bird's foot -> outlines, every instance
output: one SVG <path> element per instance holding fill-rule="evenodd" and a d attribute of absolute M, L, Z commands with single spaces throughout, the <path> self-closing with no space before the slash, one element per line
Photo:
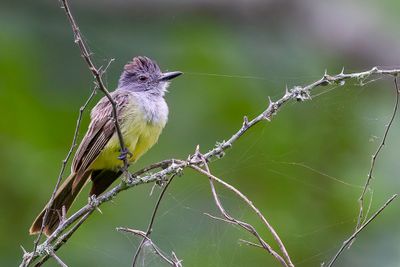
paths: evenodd
<path fill-rule="evenodd" d="M 120 151 L 120 156 L 119 154 L 118 159 L 124 161 L 126 160 L 128 156 L 131 157 L 134 155 L 126 148 L 125 148 L 121 150 Z"/>

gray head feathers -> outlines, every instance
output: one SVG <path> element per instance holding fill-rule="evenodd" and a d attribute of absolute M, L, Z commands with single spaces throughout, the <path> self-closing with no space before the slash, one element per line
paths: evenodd
<path fill-rule="evenodd" d="M 146 92 L 147 94 L 163 96 L 169 84 L 170 80 L 182 74 L 183 73 L 177 71 L 173 72 L 162 73 L 157 63 L 149 58 L 143 56 L 139 56 L 134 58 L 124 66 L 124 70 L 120 77 L 118 85 L 118 89 L 122 89 L 135 92 Z"/>
<path fill-rule="evenodd" d="M 119 80 L 118 87 L 119 88 L 137 92 L 143 92 L 148 91 L 154 94 L 163 94 L 163 88 L 166 86 L 161 86 L 158 80 L 162 73 L 156 62 L 146 57 L 140 56 L 135 58 L 124 66 L 124 70 Z"/>
<path fill-rule="evenodd" d="M 161 73 L 160 69 L 156 62 L 147 57 L 141 56 L 137 56 L 139 57 L 134 57 L 132 61 L 127 63 L 124 67 L 124 70 L 130 73 L 141 73 L 139 72 L 146 73 Z"/>

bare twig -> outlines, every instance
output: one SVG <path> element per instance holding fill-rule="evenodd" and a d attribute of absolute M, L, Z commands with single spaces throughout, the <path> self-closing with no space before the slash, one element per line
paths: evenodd
<path fill-rule="evenodd" d="M 247 240 L 241 239 L 237 240 L 241 243 L 242 243 L 246 245 L 255 247 L 264 249 L 264 247 L 260 245 Z"/>
<path fill-rule="evenodd" d="M 77 24 L 72 14 L 67 0 L 61 0 L 62 6 L 69 21 L 74 35 L 74 41 L 78 46 L 80 50 L 81 54 L 89 69 L 93 75 L 95 79 L 100 91 L 106 96 L 112 106 L 112 113 L 120 145 L 121 151 L 121 159 L 124 163 L 124 168 L 126 171 L 127 165 L 128 167 L 127 154 L 128 152 L 124 142 L 118 119 L 116 104 L 114 100 L 107 89 L 103 81 L 102 76 L 103 72 L 98 68 L 95 65 L 92 60 L 89 50 L 83 40 L 81 33 Z"/>
<path fill-rule="evenodd" d="M 56 261 L 61 267 L 69 267 L 53 252 L 55 251 L 50 251 L 49 253 L 51 257 L 53 257 Z"/>
<path fill-rule="evenodd" d="M 148 236 L 145 232 L 128 228 L 123 227 L 119 227 L 118 226 L 117 231 L 125 232 L 140 236 L 149 244 L 151 245 L 154 250 L 154 252 L 158 255 L 166 262 L 172 266 L 177 267 L 182 267 L 181 261 L 177 259 L 177 258 L 174 252 L 172 252 L 172 259 L 171 259 L 164 254 L 153 242 Z"/>
<path fill-rule="evenodd" d="M 103 203 L 110 201 L 119 193 L 131 187 L 146 183 L 158 181 L 164 181 L 168 175 L 176 174 L 180 173 L 187 163 L 179 160 L 179 164 L 172 164 L 167 168 L 156 173 L 146 175 L 146 176 L 128 180 L 128 183 L 122 182 L 96 199 L 91 197 L 90 202 L 73 214 L 64 221 L 60 222 L 59 226 L 55 230 L 43 243 L 39 245 L 37 251 L 34 253 L 30 253 L 24 254 L 24 259 L 20 266 L 26 266 L 27 260 L 26 258 L 31 258 L 33 260 L 42 255 L 46 254 L 47 249 L 54 247 L 56 243 L 58 248 L 65 244 L 66 242 L 73 233 L 64 237 L 61 243 L 59 242 L 60 236 L 63 236 L 62 233 L 73 224 L 79 220 L 79 224 L 74 224 L 74 231 L 88 218 L 93 211 Z M 49 258 L 47 258 L 42 261 L 44 262 Z M 131 176 L 135 177 L 135 173 Z"/>
<path fill-rule="evenodd" d="M 136 172 L 132 175 L 132 178 L 136 178 L 145 173 L 147 173 L 152 170 L 159 168 L 163 168 L 167 167 L 172 164 L 174 163 L 174 159 L 168 159 L 155 163 L 151 164 Z"/>
<path fill-rule="evenodd" d="M 294 266 L 287 251 L 280 238 L 274 229 L 265 218 L 261 213 L 247 197 L 237 189 L 231 185 L 224 181 L 218 178 L 211 174 L 207 165 L 205 163 L 206 171 L 199 167 L 190 165 L 190 167 L 204 175 L 209 177 L 210 184 L 213 197 L 218 208 L 227 221 L 233 224 L 240 226 L 255 236 L 263 247 L 272 255 L 284 266 Z M 274 239 L 277 243 L 281 251 L 284 256 L 282 257 L 269 245 L 265 242 L 253 226 L 245 222 L 236 219 L 227 213 L 222 204 L 219 198 L 214 185 L 212 181 L 216 181 L 222 185 L 236 194 L 258 215 L 266 226 L 268 230 L 272 235 Z"/>
<path fill-rule="evenodd" d="M 63 244 L 67 242 L 67 241 L 72 235 L 90 215 L 94 210 L 92 210 L 84 215 L 77 223 L 72 226 L 70 230 L 69 230 L 64 234 L 61 235 L 56 241 L 53 245 L 54 252 L 55 251 L 57 251 Z M 35 267 L 39 267 L 43 265 L 43 263 L 47 261 L 49 257 L 49 255 L 47 254 L 38 261 L 35 265 Z"/>
<path fill-rule="evenodd" d="M 228 223 L 232 223 L 230 220 L 226 219 L 216 216 L 213 215 L 208 213 L 202 213 L 205 215 L 211 218 L 216 220 L 221 221 Z"/>
<path fill-rule="evenodd" d="M 103 67 L 102 65 L 99 69 L 101 77 L 102 76 L 106 73 L 111 64 L 115 61 L 115 58 L 111 58 L 108 62 L 106 66 L 107 67 L 101 68 Z"/>
<path fill-rule="evenodd" d="M 363 190 L 359 198 L 359 213 L 357 221 L 356 230 L 363 224 L 363 218 L 365 222 L 368 215 L 368 211 L 364 216 L 364 201 L 365 195 L 370 186 L 371 181 L 373 177 L 373 172 L 375 167 L 376 161 L 381 151 L 384 146 L 391 127 L 397 113 L 399 102 L 400 96 L 400 92 L 397 83 L 397 78 L 395 75 L 394 82 L 395 88 L 396 98 L 392 114 L 390 119 L 388 123 L 385 127 L 384 134 L 382 140 L 374 154 L 372 155 L 370 168 L 367 177 Z"/>
<path fill-rule="evenodd" d="M 176 265 L 174 266 L 178 267 L 182 267 L 182 260 L 179 260 L 175 252 L 173 251 L 171 252 L 172 256 L 172 257 L 174 261 L 175 264 L 176 262 Z"/>
<path fill-rule="evenodd" d="M 337 259 L 348 245 L 352 242 L 363 229 L 369 224 L 386 208 L 397 196 L 397 194 L 395 194 L 388 200 L 386 202 L 382 207 L 378 210 L 363 224 L 347 239 L 345 240 L 340 248 L 333 258 L 332 258 L 327 267 L 329 267 L 333 266 Z"/>
<path fill-rule="evenodd" d="M 227 213 L 223 207 L 219 198 L 216 191 L 213 181 L 214 180 L 221 184 L 233 192 L 237 195 L 258 215 L 269 231 L 278 245 L 282 253 L 285 260 L 285 264 L 291 267 L 294 266 L 286 249 L 283 243 L 278 235 L 274 229 L 269 223 L 263 215 L 247 197 L 237 189 L 231 185 L 224 181 L 218 178 L 211 174 L 209 167 L 206 160 L 199 150 L 199 146 L 197 146 L 195 156 L 199 157 L 203 162 L 205 169 L 206 173 L 204 173 L 204 170 L 197 166 L 190 166 L 205 175 L 209 177 L 210 184 L 214 198 L 219 209 L 226 219 L 230 220 L 232 219 L 240 223 L 238 224 L 242 226 L 241 222 L 235 219 Z M 261 242 L 261 238 L 255 229 L 251 226 L 255 232 L 251 231 Z M 260 243 L 264 246 L 263 242 Z M 271 251 L 266 248 L 269 252 Z"/>
<path fill-rule="evenodd" d="M 86 101 L 83 106 L 80 107 L 75 129 L 71 146 L 70 147 L 65 158 L 62 162 L 62 165 L 58 176 L 57 181 L 52 193 L 49 201 L 46 207 L 45 213 L 43 217 L 42 222 L 41 228 L 37 237 L 34 242 L 33 254 L 35 254 L 38 245 L 43 233 L 48 217 L 49 213 L 49 209 L 54 201 L 55 195 L 60 185 L 67 164 L 71 156 L 73 151 L 76 146 L 83 114 L 88 105 L 96 93 L 97 86 L 95 86 L 91 93 Z M 29 265 L 29 262 L 26 264 Z"/>
<path fill-rule="evenodd" d="M 72 144 L 66 158 L 63 160 L 61 169 L 54 189 L 49 202 L 46 208 L 44 216 L 43 216 L 41 228 L 37 237 L 34 242 L 33 254 L 35 254 L 47 221 L 49 213 L 49 209 L 54 201 L 55 195 L 61 182 L 66 166 L 71 156 L 73 151 L 77 144 L 77 139 L 82 117 L 84 111 L 96 92 L 97 88 L 105 94 L 112 106 L 113 116 L 118 137 L 120 143 L 122 159 L 124 163 L 124 171 L 127 171 L 128 164 L 126 155 L 130 152 L 126 150 L 118 121 L 116 105 L 115 101 L 114 101 L 106 88 L 102 79 L 103 72 L 93 64 L 89 51 L 84 43 L 79 29 L 70 10 L 67 0 L 61 0 L 63 10 L 64 9 L 72 28 L 74 35 L 74 40 L 78 45 L 81 51 L 81 54 L 95 78 L 97 83 L 92 93 L 84 105 L 80 109 Z M 113 60 L 112 58 L 106 67 L 106 70 Z M 30 264 L 31 258 L 26 264 L 27 266 Z"/>
<path fill-rule="evenodd" d="M 168 181 L 163 188 L 159 196 L 155 206 L 148 225 L 146 232 L 146 237 L 150 237 L 155 218 L 160 205 L 162 199 L 169 186 L 176 175 L 175 173 Z M 138 256 L 139 255 L 142 248 L 145 243 L 146 239 L 144 238 L 143 237 L 136 251 L 132 260 L 132 267 L 134 267 L 136 263 Z"/>

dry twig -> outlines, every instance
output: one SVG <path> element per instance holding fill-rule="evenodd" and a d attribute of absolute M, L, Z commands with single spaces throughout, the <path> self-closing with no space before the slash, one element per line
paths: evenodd
<path fill-rule="evenodd" d="M 155 218 L 161 202 L 166 191 L 167 191 L 168 187 L 171 183 L 176 175 L 174 173 L 165 185 L 162 190 L 159 196 L 155 206 L 152 214 L 145 234 L 147 238 L 149 238 L 151 234 L 153 225 L 155 220 Z M 135 265 L 141 250 L 147 239 L 143 237 L 134 255 L 132 262 L 132 267 L 136 266 Z"/>
<path fill-rule="evenodd" d="M 206 171 L 197 166 L 191 166 L 190 167 L 209 178 L 212 193 L 215 203 L 227 222 L 237 225 L 241 227 L 249 232 L 254 235 L 261 245 L 265 250 L 276 258 L 281 264 L 281 265 L 286 267 L 290 266 L 290 267 L 294 266 L 287 251 L 280 238 L 274 229 L 269 223 L 266 219 L 261 213 L 247 197 L 237 189 L 231 185 L 224 181 L 211 174 L 206 164 Z M 238 196 L 260 217 L 262 221 L 266 226 L 268 230 L 272 235 L 279 247 L 283 255 L 283 257 L 276 252 L 267 242 L 265 242 L 261 236 L 254 227 L 250 224 L 239 220 L 233 217 L 227 213 L 222 204 L 219 198 L 214 185 L 213 181 L 216 181 L 221 184 L 226 188 L 232 191 Z"/>
<path fill-rule="evenodd" d="M 62 267 L 68 267 L 53 251 L 50 251 L 49 254 L 52 258 L 53 257 L 58 264 L 59 265 Z"/>
<path fill-rule="evenodd" d="M 89 69 L 94 77 L 99 90 L 105 95 L 111 104 L 112 108 L 112 114 L 114 121 L 117 134 L 120 145 L 121 150 L 121 154 L 120 158 L 124 163 L 124 169 L 126 170 L 128 165 L 127 156 L 129 152 L 125 146 L 122 134 L 118 120 L 118 116 L 117 111 L 116 104 L 114 100 L 107 89 L 102 79 L 102 75 L 104 74 L 104 71 L 101 71 L 101 68 L 97 68 L 93 62 L 89 50 L 84 42 L 79 29 L 72 14 L 67 0 L 61 0 L 62 6 L 69 21 L 74 35 L 74 41 L 78 46 L 80 50 L 81 54 Z M 108 68 L 108 66 L 113 60 L 105 67 Z"/>
<path fill-rule="evenodd" d="M 146 241 L 144 242 L 150 244 L 154 250 L 155 253 L 166 262 L 172 266 L 175 267 L 182 267 L 181 260 L 178 260 L 174 252 L 172 252 L 172 259 L 168 258 L 153 242 L 149 237 L 147 233 L 142 231 L 132 229 L 123 227 L 118 227 L 117 230 L 118 231 L 130 233 L 141 237 Z"/>
<path fill-rule="evenodd" d="M 283 243 L 278 235 L 274 229 L 262 214 L 248 198 L 236 188 L 224 181 L 218 178 L 211 174 L 208 164 L 204 157 L 200 152 L 198 145 L 194 156 L 200 158 L 204 165 L 205 170 L 204 170 L 197 166 L 190 166 L 197 171 L 209 178 L 210 185 L 213 197 L 216 204 L 218 208 L 222 214 L 229 223 L 234 224 L 240 226 L 252 234 L 257 238 L 261 245 L 265 250 L 272 255 L 280 262 L 282 266 L 294 267 L 289 255 Z M 215 187 L 213 181 L 217 181 L 219 183 L 236 194 L 258 215 L 266 226 L 268 230 L 272 235 L 279 247 L 283 255 L 283 257 L 273 250 L 272 247 L 265 242 L 255 228 L 255 227 L 248 223 L 239 220 L 233 217 L 227 213 L 220 200 Z"/>
<path fill-rule="evenodd" d="M 42 236 L 49 213 L 49 209 L 54 201 L 55 195 L 61 182 L 67 163 L 68 162 L 77 143 L 77 139 L 81 122 L 82 115 L 84 111 L 96 92 L 97 88 L 105 94 L 112 106 L 113 115 L 116 129 L 121 149 L 121 158 L 124 162 L 124 169 L 126 172 L 128 164 L 126 155 L 130 152 L 125 148 L 124 142 L 117 117 L 117 113 L 116 104 L 106 88 L 102 79 L 103 71 L 95 66 L 91 59 L 91 55 L 83 40 L 79 29 L 70 10 L 67 0 L 61 0 L 63 10 L 64 9 L 73 31 L 74 35 L 74 42 L 80 47 L 81 54 L 95 78 L 96 82 L 95 88 L 85 104 L 80 109 L 72 144 L 66 157 L 63 161 L 61 169 L 56 184 L 46 208 L 44 216 L 43 216 L 41 228 L 34 244 L 33 254 L 35 254 L 38 245 Z M 106 67 L 107 69 L 113 60 L 111 60 Z M 29 265 L 30 261 L 26 264 Z"/>
<path fill-rule="evenodd" d="M 368 212 L 364 215 L 364 200 L 366 192 L 369 190 L 371 181 L 373 177 L 373 172 L 375 167 L 376 161 L 381 151 L 384 146 L 388 136 L 391 127 L 394 121 L 395 117 L 397 113 L 400 97 L 400 93 L 397 82 L 397 77 L 395 77 L 394 80 L 395 89 L 396 97 L 394 106 L 392 114 L 390 119 L 388 123 L 385 127 L 384 134 L 382 140 L 374 154 L 372 155 L 370 168 L 367 177 L 363 190 L 359 198 L 359 213 L 357 221 L 356 230 L 364 223 L 368 216 Z"/>
<path fill-rule="evenodd" d="M 80 107 L 75 129 L 71 146 L 70 147 L 65 158 L 62 162 L 62 165 L 54 188 L 49 201 L 46 208 L 45 213 L 43 217 L 41 228 L 37 237 L 34 242 L 33 254 L 35 254 L 38 245 L 42 236 L 49 213 L 49 209 L 54 201 L 55 196 L 57 191 L 59 187 L 68 162 L 71 156 L 73 151 L 76 146 L 82 119 L 83 113 L 92 99 L 96 93 L 97 85 L 95 87 L 84 104 L 84 105 Z M 29 265 L 31 258 L 26 264 Z"/>
<path fill-rule="evenodd" d="M 344 250 L 357 236 L 365 227 L 369 224 L 386 208 L 397 196 L 397 194 L 396 194 L 391 197 L 391 198 L 387 200 L 385 204 L 376 212 L 363 224 L 347 239 L 345 240 L 340 248 L 333 258 L 332 258 L 327 267 L 329 267 L 333 266 L 336 261 L 341 254 Z"/>

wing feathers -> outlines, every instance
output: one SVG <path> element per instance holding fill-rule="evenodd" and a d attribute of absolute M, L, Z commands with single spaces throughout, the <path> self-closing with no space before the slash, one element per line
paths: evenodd
<path fill-rule="evenodd" d="M 76 152 L 72 165 L 72 171 L 78 174 L 82 174 L 86 172 L 89 167 L 95 160 L 111 138 L 115 131 L 115 125 L 112 116 L 112 105 L 106 97 L 103 97 L 93 109 L 91 113 L 91 122 L 88 130 Z M 129 91 L 117 90 L 111 93 L 111 95 L 116 103 L 119 122 L 122 118 L 121 114 L 130 99 Z M 74 183 L 74 186 L 80 182 L 78 178 Z M 82 175 L 77 175 L 77 177 L 82 177 Z"/>

